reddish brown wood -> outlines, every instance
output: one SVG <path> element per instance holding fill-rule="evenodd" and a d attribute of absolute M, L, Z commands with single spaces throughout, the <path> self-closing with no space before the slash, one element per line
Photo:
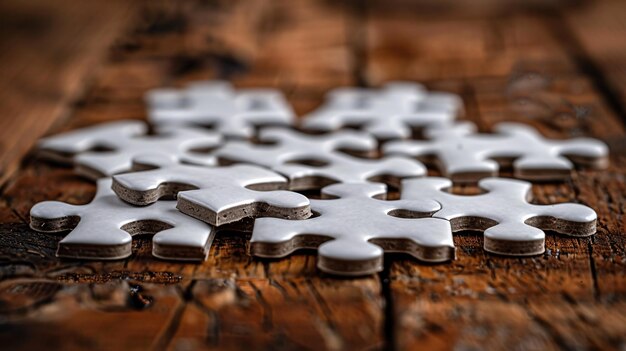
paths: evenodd
<path fill-rule="evenodd" d="M 614 101 L 601 86 L 605 83 L 620 93 L 619 53 L 626 45 L 618 43 L 620 2 L 601 2 L 573 8 L 565 1 L 552 1 L 548 6 L 512 1 L 505 6 L 488 1 L 476 8 L 466 4 L 456 9 L 446 1 L 435 12 L 433 2 L 350 2 L 340 5 L 325 1 L 299 0 L 295 1 L 241 1 L 143 2 L 133 6 L 131 27 L 109 45 L 124 17 L 106 20 L 128 6 L 124 2 L 92 18 L 77 40 L 90 45 L 55 50 L 59 38 L 39 39 L 43 58 L 34 58 L 25 53 L 38 42 L 7 41 L 9 46 L 27 48 L 0 56 L 4 70 L 19 62 L 26 76 L 11 75 L 42 89 L 19 90 L 20 84 L 3 84 L 0 92 L 23 119 L 0 118 L 6 135 L 2 156 L 17 161 L 39 135 L 116 119 L 145 119 L 143 92 L 153 87 L 216 77 L 231 77 L 237 86 L 272 86 L 283 90 L 299 114 L 314 109 L 328 89 L 342 85 L 377 85 L 389 79 L 411 79 L 425 82 L 431 88 L 461 93 L 466 105 L 465 118 L 476 122 L 485 131 L 499 121 L 511 120 L 527 122 L 553 138 L 587 135 L 605 140 L 611 147 L 611 167 L 605 171 L 577 171 L 570 182 L 535 185 L 535 203 L 574 201 L 594 207 L 599 215 L 598 235 L 587 240 L 548 235 L 546 255 L 523 259 L 505 258 L 483 253 L 481 235 L 469 232 L 456 236 L 457 260 L 449 264 L 425 265 L 405 256 L 388 256 L 384 273 L 355 280 L 331 278 L 315 270 L 315 253 L 300 253 L 283 260 L 265 261 L 247 256 L 247 234 L 220 231 L 204 264 L 183 264 L 152 259 L 149 237 L 136 237 L 133 257 L 118 262 L 87 262 L 57 259 L 53 256 L 60 236 L 36 233 L 28 228 L 28 211 L 36 201 L 57 200 L 78 204 L 89 202 L 95 186 L 66 169 L 27 157 L 17 173 L 5 172 L 0 207 L 0 343 L 9 349 L 112 349 L 131 348 L 164 350 L 213 349 L 467 349 L 618 349 L 626 343 L 625 225 L 623 218 L 626 207 L 626 131 Z M 49 6 L 30 8 L 9 3 L 6 11 L 49 11 L 60 20 L 65 12 Z M 92 61 L 102 57 L 102 47 L 110 48 L 99 69 L 92 70 Z M 61 26 L 60 33 L 77 32 L 77 22 Z M 476 193 L 475 187 L 455 188 L 460 193 Z M 588 69 L 584 62 L 596 63 L 599 72 Z M 52 59 L 56 51 L 63 57 L 62 64 Z M 40 74 L 55 67 L 54 77 Z"/>
<path fill-rule="evenodd" d="M 462 19 L 449 23 L 433 20 L 397 22 L 394 17 L 387 20 L 373 12 L 370 24 L 372 33 L 395 32 L 398 26 L 405 26 L 405 33 L 422 32 L 421 40 L 412 43 L 398 35 L 386 41 L 373 40 L 369 72 L 377 79 L 399 78 L 404 76 L 437 81 L 430 86 L 444 89 L 451 84 L 438 82 L 449 77 L 463 78 L 456 87 L 468 105 L 467 118 L 476 121 L 485 131 L 499 121 L 522 121 L 536 127 L 549 137 L 560 138 L 586 135 L 606 140 L 614 151 L 611 168 L 606 171 L 584 171 L 577 173 L 570 183 L 534 185 L 535 203 L 582 202 L 597 209 L 601 226 L 593 239 L 575 239 L 553 235 L 546 240 L 547 253 L 540 257 L 523 259 L 503 258 L 483 253 L 481 235 L 469 233 L 457 236 L 454 241 L 459 249 L 457 260 L 450 265 L 438 266 L 416 265 L 409 261 L 395 261 L 391 267 L 391 297 L 395 324 L 391 337 L 400 348 L 509 348 L 513 343 L 523 349 L 619 348 L 623 338 L 614 336 L 620 333 L 601 322 L 590 323 L 583 311 L 605 311 L 607 320 L 621 320 L 624 316 L 623 306 L 613 298 L 623 295 L 624 250 L 623 225 L 618 219 L 624 207 L 623 172 L 624 161 L 620 148 L 626 136 L 621 120 L 607 105 L 577 60 L 569 57 L 571 43 L 559 42 L 549 18 L 514 15 L 497 19 Z"/>
<path fill-rule="evenodd" d="M 72 0 L 64 0 L 54 3 L 43 1 L 5 1 L 0 6 L 0 15 L 3 28 L 0 73 L 0 91 L 3 103 L 0 109 L 0 138 L 2 142 L 0 149 L 0 185 L 4 183 L 16 170 L 21 159 L 35 141 L 45 133 L 52 124 L 70 113 L 69 106 L 84 89 L 88 80 L 100 63 L 103 55 L 125 27 L 130 19 L 131 7 L 128 2 L 114 1 L 103 3 L 88 3 Z"/>
<path fill-rule="evenodd" d="M 585 2 L 570 8 L 562 13 L 560 17 L 564 22 L 565 32 L 562 36 L 567 38 L 574 43 L 570 54 L 577 56 L 587 73 L 595 79 L 597 89 L 601 90 L 605 98 L 622 120 L 626 120 L 626 71 L 623 66 L 626 58 L 626 50 L 623 44 L 623 39 L 626 34 L 626 23 L 623 15 L 626 11 L 626 3 L 618 0 L 612 0 L 595 3 Z"/>

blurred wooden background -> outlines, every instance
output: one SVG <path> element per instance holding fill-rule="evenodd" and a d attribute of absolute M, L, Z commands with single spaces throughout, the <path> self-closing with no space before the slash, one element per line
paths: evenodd
<path fill-rule="evenodd" d="M 0 3 L 0 272 L 0 344 L 5 350 L 58 349 L 252 350 L 433 349 L 531 349 L 626 349 L 626 130 L 626 1 L 499 1 L 371 0 L 338 2 L 305 0 L 261 1 L 152 1 L 8 0 Z M 591 205 L 599 214 L 598 234 L 588 240 L 549 235 L 545 255 L 522 259 L 503 258 L 483 253 L 481 234 L 465 233 L 455 237 L 458 259 L 450 264 L 425 266 L 406 256 L 387 256 L 383 273 L 359 279 L 336 279 L 316 272 L 314 253 L 302 253 L 280 261 L 255 260 L 246 255 L 246 235 L 224 232 L 217 236 L 208 260 L 200 265 L 163 262 L 150 257 L 150 238 L 136 238 L 134 256 L 121 262 L 79 262 L 54 258 L 58 236 L 35 233 L 28 228 L 28 211 L 34 203 L 48 199 L 86 204 L 94 194 L 94 185 L 65 169 L 37 162 L 27 155 L 37 138 L 43 135 L 114 119 L 146 117 L 141 95 L 149 88 L 207 78 L 229 78 L 239 87 L 266 86 L 281 88 L 300 114 L 320 104 L 327 89 L 343 85 L 376 86 L 394 78 L 424 82 L 429 88 L 456 92 L 464 98 L 467 118 L 486 131 L 498 121 L 522 121 L 538 128 L 549 137 L 595 136 L 610 144 L 612 166 L 603 172 L 578 171 L 570 182 L 535 185 L 536 203 L 572 201 Z"/>

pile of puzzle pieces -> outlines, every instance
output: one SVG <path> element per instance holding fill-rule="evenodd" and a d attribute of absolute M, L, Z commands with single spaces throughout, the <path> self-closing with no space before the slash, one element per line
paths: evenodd
<path fill-rule="evenodd" d="M 130 257 L 133 234 L 153 233 L 153 255 L 162 259 L 203 261 L 208 255 L 213 238 L 222 229 L 252 231 L 249 248 L 252 256 L 278 258 L 307 247 L 318 250 L 318 266 L 322 271 L 340 275 L 361 275 L 381 271 L 384 252 L 404 252 L 424 262 L 443 262 L 455 259 L 453 232 L 471 230 L 484 232 L 484 250 L 500 255 L 525 256 L 544 253 L 545 229 L 578 238 L 595 234 L 597 214 L 585 205 L 569 203 L 542 206 L 531 204 L 531 184 L 524 180 L 497 178 L 501 166 L 512 166 L 516 179 L 562 181 L 569 177 L 574 166 L 601 168 L 608 166 L 608 147 L 595 139 L 548 140 L 528 125 L 500 123 L 493 134 L 478 133 L 474 124 L 456 119 L 463 114 L 463 101 L 454 94 L 427 91 L 421 84 L 394 81 L 378 89 L 341 88 L 330 92 L 324 104 L 299 121 L 281 93 L 270 89 L 235 89 L 226 81 L 204 81 L 178 89 L 157 89 L 146 93 L 149 125 L 141 121 L 122 121 L 103 124 L 42 139 L 36 147 L 41 158 L 72 165 L 77 173 L 97 182 L 97 193 L 90 204 L 74 205 L 53 201 L 38 203 L 31 210 L 31 229 L 43 232 L 70 232 L 58 243 L 58 257 L 107 260 Z M 448 193 L 453 184 L 477 183 L 484 192 L 471 197 Z M 400 199 L 387 202 L 388 186 L 400 190 Z M 309 199 L 302 190 L 320 190 L 322 199 Z M 448 178 L 428 177 L 425 163 Z"/>

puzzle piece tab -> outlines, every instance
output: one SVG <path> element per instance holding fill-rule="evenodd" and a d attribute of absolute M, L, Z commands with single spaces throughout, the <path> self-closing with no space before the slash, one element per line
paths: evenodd
<path fill-rule="evenodd" d="M 443 262 L 454 258 L 454 248 L 449 221 L 433 218 L 424 218 L 441 209 L 439 204 L 431 200 L 411 200 L 383 201 L 386 195 L 386 185 L 378 183 L 333 184 L 321 190 L 324 200 L 311 200 L 311 209 L 320 216 L 298 221 L 271 218 L 258 219 L 254 226 L 250 250 L 252 255 L 263 257 L 284 257 L 299 249 L 313 248 L 318 250 L 318 267 L 323 271 L 340 275 L 357 275 L 370 274 L 382 270 L 383 252 L 400 252 L 407 253 L 423 261 L 432 262 Z"/>
<path fill-rule="evenodd" d="M 191 85 L 181 90 L 169 89 L 161 89 L 148 93 L 146 99 L 150 105 L 149 120 L 157 125 L 209 126 L 227 138 L 251 138 L 254 134 L 254 127 L 259 126 L 278 125 L 287 126 L 293 124 L 295 116 L 291 107 L 279 91 L 271 89 L 243 89 L 235 91 L 229 83 L 222 81 L 208 81 Z"/>
<path fill-rule="evenodd" d="M 545 250 L 545 229 L 576 237 L 592 236 L 596 231 L 596 212 L 584 205 L 569 203 L 550 205 L 535 205 L 527 202 L 532 196 L 530 183 L 523 181 L 499 178 L 487 178 L 480 181 L 478 185 L 488 193 L 471 196 L 454 195 L 445 191 L 452 186 L 452 182 L 444 178 L 432 177 L 428 178 L 405 180 L 402 184 L 402 199 L 431 199 L 440 203 L 442 207 L 432 217 L 450 220 L 453 231 L 472 230 L 484 231 L 484 247 L 486 251 L 502 255 L 523 256 L 542 254 Z"/>
<path fill-rule="evenodd" d="M 138 207 L 130 205 L 120 200 L 111 190 L 111 178 L 103 178 L 98 181 L 97 193 L 91 203 L 84 205 L 72 205 L 55 201 L 47 201 L 36 204 L 31 210 L 31 229 L 42 232 L 54 232 L 71 231 L 59 243 L 57 256 L 71 258 L 112 260 L 125 258 L 131 255 L 131 247 L 132 235 L 149 233 L 153 235 L 153 255 L 159 258 L 177 260 L 204 260 L 209 250 L 214 234 L 213 227 L 183 214 L 176 210 L 174 201 L 161 201 L 150 206 Z"/>
<path fill-rule="evenodd" d="M 183 213 L 216 226 L 239 221 L 243 219 L 269 216 L 292 219 L 304 219 L 311 215 L 309 201 L 306 197 L 294 192 L 277 190 L 287 188 L 288 184 L 285 178 L 270 170 L 251 165 L 237 165 L 225 167 L 205 167 L 176 164 L 164 158 L 146 155 L 136 160 L 139 164 L 160 167 L 157 169 L 118 175 L 114 177 L 113 188 L 116 194 L 123 200 L 136 205 L 144 205 L 152 203 L 163 197 L 177 197 L 177 208 Z"/>
<path fill-rule="evenodd" d="M 364 154 L 376 152 L 377 141 L 367 134 L 353 131 L 342 131 L 327 135 L 313 136 L 285 129 L 274 128 L 261 130 L 258 138 L 263 142 L 272 142 L 272 145 L 260 145 L 243 142 L 229 142 L 215 153 L 221 163 L 241 162 L 255 164 L 272 169 L 286 176 L 290 182 L 290 189 L 296 190 L 319 189 L 326 185 L 338 182 L 361 182 L 373 180 L 389 183 L 397 187 L 403 178 L 425 176 L 426 168 L 419 162 L 400 157 L 390 157 L 379 160 L 357 158 L 338 151 L 339 150 L 350 150 L 355 153 Z"/>
<path fill-rule="evenodd" d="M 315 131 L 331 131 L 350 126 L 358 126 L 382 141 L 394 139 L 405 139 L 410 137 L 413 129 L 422 128 L 433 125 L 446 125 L 453 121 L 462 109 L 463 104 L 460 98 L 456 95 L 444 93 L 429 93 L 419 84 L 404 82 L 394 82 L 386 84 L 381 90 L 352 88 L 343 88 L 332 91 L 327 97 L 327 101 L 320 107 L 303 118 L 303 128 Z"/>
<path fill-rule="evenodd" d="M 596 168 L 605 168 L 608 163 L 608 147 L 601 141 L 589 138 L 579 138 L 564 140 L 553 140 L 544 138 L 532 127 L 516 123 L 501 123 L 495 126 L 495 134 L 476 134 L 474 124 L 467 122 L 448 128 L 437 128 L 429 129 L 426 134 L 430 140 L 393 141 L 383 147 L 384 154 L 408 156 L 426 160 L 435 156 L 437 164 L 444 175 L 456 182 L 474 182 L 485 177 L 498 175 L 499 164 L 512 162 L 515 177 L 531 180 L 556 180 L 567 179 L 571 174 L 574 164 Z"/>
<path fill-rule="evenodd" d="M 147 135 L 147 126 L 141 121 L 121 121 L 103 124 L 72 131 L 42 139 L 38 145 L 39 154 L 44 158 L 63 163 L 74 164 L 77 172 L 92 179 L 113 175 L 131 170 L 133 157 L 147 153 L 157 153 L 170 158 L 172 161 L 203 165 L 213 165 L 217 162 L 213 156 L 196 154 L 191 150 L 200 149 L 215 148 L 221 144 L 222 138 L 217 134 L 212 132 L 188 128 L 180 128 L 162 127 L 157 129 L 158 135 Z"/>

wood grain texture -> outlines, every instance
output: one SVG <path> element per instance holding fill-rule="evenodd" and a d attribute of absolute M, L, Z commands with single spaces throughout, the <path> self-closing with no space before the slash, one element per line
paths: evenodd
<path fill-rule="evenodd" d="M 358 279 L 337 279 L 316 271 L 314 252 L 302 252 L 281 260 L 259 260 L 247 256 L 249 234 L 223 231 L 217 235 L 207 261 L 199 265 L 163 261 L 151 257 L 150 237 L 135 237 L 131 258 L 113 262 L 63 260 L 53 257 L 60 235 L 36 233 L 28 228 L 28 210 L 40 200 L 58 200 L 81 205 L 92 200 L 96 187 L 67 169 L 26 157 L 17 173 L 4 168 L 0 212 L 0 343 L 13 351 L 38 348 L 111 350 L 116 349 L 193 350 L 306 349 L 315 350 L 434 349 L 622 349 L 626 343 L 626 238 L 626 133 L 619 106 L 610 91 L 621 93 L 619 50 L 626 50 L 626 43 L 619 43 L 618 1 L 595 2 L 579 8 L 564 0 L 546 4 L 486 2 L 479 7 L 422 1 L 407 5 L 403 2 L 353 1 L 338 4 L 328 1 L 202 1 L 178 2 L 162 0 L 103 10 L 75 40 L 89 44 L 58 50 L 55 38 L 40 38 L 41 43 L 8 38 L 9 47 L 40 45 L 44 56 L 35 59 L 20 51 L 0 54 L 1 69 L 7 70 L 7 62 L 21 62 L 25 75 L 13 74 L 8 82 L 26 81 L 1 87 L 3 96 L 18 96 L 8 106 L 24 119 L 0 118 L 5 136 L 1 160 L 19 160 L 41 133 L 48 134 L 115 119 L 145 119 L 143 92 L 155 86 L 179 86 L 194 79 L 231 78 L 238 87 L 265 86 L 281 88 L 300 115 L 314 108 L 329 88 L 344 85 L 377 86 L 390 78 L 424 81 L 430 88 L 460 93 L 466 104 L 466 117 L 486 132 L 499 121 L 521 121 L 533 125 L 548 137 L 594 136 L 603 140 L 611 147 L 611 167 L 605 171 L 577 171 L 570 182 L 534 185 L 535 203 L 580 202 L 595 208 L 599 216 L 598 235 L 582 240 L 548 234 L 544 256 L 518 259 L 485 254 L 479 233 L 456 234 L 457 260 L 449 264 L 423 265 L 404 255 L 388 255 L 383 273 Z M 48 5 L 8 5 L 6 9 L 28 15 L 48 10 L 62 22 L 65 12 Z M 133 22 L 113 42 L 114 28 L 122 28 L 122 18 L 108 21 L 121 9 Z M 51 67 L 61 67 L 45 85 L 37 76 Z M 19 88 L 25 84 L 42 84 L 43 95 Z M 78 31 L 72 21 L 59 29 L 62 33 Z M 458 187 L 456 193 L 477 193 L 476 187 Z M 588 33 L 611 33 L 605 43 Z M 61 78 L 69 88 L 55 89 Z M 105 58 L 95 71 L 92 66 L 99 59 Z M 76 17 L 76 8 L 65 15 Z M 62 59 L 53 60 L 56 51 Z"/>
<path fill-rule="evenodd" d="M 390 269 L 390 286 L 395 326 L 391 336 L 399 348 L 476 348 L 505 349 L 514 344 L 521 349 L 617 349 L 623 345 L 623 337 L 614 337 L 623 331 L 610 330 L 601 318 L 622 320 L 625 313 L 618 297 L 624 295 L 623 284 L 615 275 L 623 275 L 625 267 L 619 257 L 624 257 L 623 224 L 618 222 L 624 207 L 623 173 L 624 161 L 621 146 L 626 136 L 621 120 L 609 107 L 579 63 L 568 56 L 572 50 L 556 36 L 549 18 L 512 15 L 506 18 L 461 20 L 447 26 L 438 21 L 406 22 L 415 31 L 435 34 L 415 43 L 402 40 L 397 43 L 376 42 L 372 49 L 369 69 L 375 80 L 404 77 L 437 81 L 452 77 L 465 78 L 455 87 L 468 104 L 467 118 L 473 120 L 485 131 L 500 121 L 520 121 L 533 125 L 549 138 L 591 136 L 607 141 L 613 151 L 611 169 L 598 172 L 580 171 L 566 184 L 539 184 L 534 186 L 534 203 L 543 204 L 568 201 L 584 203 L 596 209 L 601 223 L 597 235 L 590 239 L 576 239 L 553 235 L 547 238 L 545 255 L 534 258 L 511 259 L 483 253 L 481 234 L 465 233 L 454 238 L 459 250 L 457 260 L 448 266 L 419 266 L 407 261 L 394 262 Z M 396 30 L 388 26 L 398 26 L 398 21 L 386 21 L 374 13 L 370 31 L 376 33 Z M 451 38 L 459 36 L 456 26 L 469 28 L 460 36 L 466 39 L 460 44 Z M 432 88 L 451 89 L 451 82 L 431 83 Z M 400 65 L 392 61 L 404 58 L 409 64 Z M 614 196 L 600 200 L 598 195 L 606 193 Z M 591 317 L 580 311 L 603 314 Z M 456 189 L 462 193 L 476 189 Z M 612 190 L 598 188 L 599 183 Z M 617 213 L 607 207 L 620 208 Z M 440 67 L 439 72 L 427 68 Z"/>
<path fill-rule="evenodd" d="M 626 34 L 626 21 L 623 15 L 626 11 L 626 4 L 622 1 L 604 1 L 597 3 L 583 3 L 573 7 L 559 14 L 559 18 L 564 22 L 563 27 L 566 27 L 562 36 L 574 44 L 571 49 L 571 53 L 581 64 L 584 70 L 595 79 L 596 89 L 602 92 L 604 98 L 622 120 L 626 122 L 626 69 L 623 64 L 626 57 L 626 50 L 623 44 L 623 39 Z"/>
<path fill-rule="evenodd" d="M 71 112 L 68 108 L 79 96 L 110 46 L 130 20 L 130 6 L 127 2 L 115 1 L 103 3 L 88 3 L 72 0 L 62 0 L 58 2 L 36 1 L 5 1 L 0 6 L 0 19 L 2 26 L 0 64 L 0 98 L 3 102 L 0 108 L 0 141 L 0 184 L 4 183 L 18 167 L 21 159 L 33 143 L 47 131 L 53 124 Z"/>

